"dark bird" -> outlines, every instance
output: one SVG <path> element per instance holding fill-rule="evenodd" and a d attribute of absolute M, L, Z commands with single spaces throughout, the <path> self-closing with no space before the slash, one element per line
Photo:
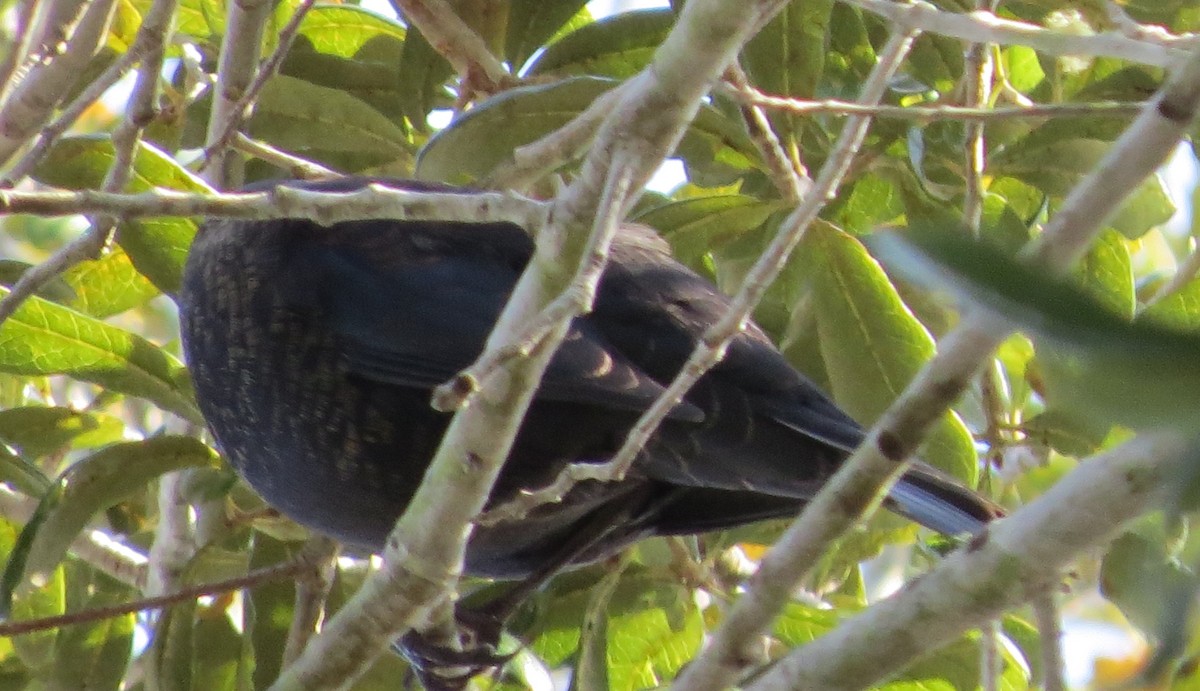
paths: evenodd
<path fill-rule="evenodd" d="M 431 390 L 474 361 L 534 248 L 529 234 L 514 224 L 370 220 L 337 223 L 327 227 L 303 219 L 263 221 L 210 220 L 200 229 L 188 259 L 179 299 L 184 347 L 199 403 L 220 447 L 240 473 L 267 501 L 300 523 L 358 547 L 376 551 L 417 488 L 450 418 L 430 407 Z M 702 378 L 660 428 L 622 482 L 578 484 L 561 503 L 546 505 L 513 522 L 475 529 L 466 554 L 466 570 L 472 574 L 514 580 L 598 559 L 646 536 L 698 533 L 796 514 L 864 436 L 860 427 L 791 366 L 756 325 L 751 324 L 731 342 L 725 359 Z M 520 490 L 544 487 L 567 462 L 605 461 L 620 446 L 630 427 L 680 369 L 706 328 L 722 315 L 729 301 L 710 282 L 672 259 L 665 244 L 648 229 L 628 225 L 618 234 L 591 313 L 577 318 L 545 374 L 489 502 L 496 507 Z M 917 464 L 900 480 L 887 501 L 888 508 L 943 534 L 974 533 L 998 513 L 992 504 L 929 466 Z M 285 183 L 308 189 L 351 192 L 366 180 Z M 394 187 L 459 191 L 384 179 Z"/>

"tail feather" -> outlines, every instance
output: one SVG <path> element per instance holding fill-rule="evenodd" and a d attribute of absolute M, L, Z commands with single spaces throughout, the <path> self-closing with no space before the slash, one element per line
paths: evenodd
<path fill-rule="evenodd" d="M 890 509 L 926 527 L 946 535 L 968 534 L 975 535 L 982 531 L 989 521 L 1004 515 L 1003 509 L 985 498 L 961 486 L 928 466 L 918 466 L 898 481 L 890 493 L 887 504 Z"/>

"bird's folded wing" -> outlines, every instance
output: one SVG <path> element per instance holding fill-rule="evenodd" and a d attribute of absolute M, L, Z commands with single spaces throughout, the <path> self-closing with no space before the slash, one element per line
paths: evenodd
<path fill-rule="evenodd" d="M 517 277 L 510 268 L 481 257 L 463 256 L 443 257 L 433 261 L 385 266 L 325 247 L 321 260 L 322 301 L 331 314 L 349 371 L 358 376 L 400 386 L 431 388 L 452 378 L 481 355 L 484 345 Z M 665 388 L 608 345 L 603 337 L 582 320 L 577 320 L 549 365 L 537 393 L 538 400 L 581 403 L 634 412 L 645 410 Z M 687 403 L 677 406 L 671 414 L 673 419 L 701 420 L 704 413 Z"/>

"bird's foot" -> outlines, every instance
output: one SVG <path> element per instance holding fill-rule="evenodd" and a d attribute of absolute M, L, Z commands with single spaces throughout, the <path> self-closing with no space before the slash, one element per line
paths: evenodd
<path fill-rule="evenodd" d="M 427 691 L 457 691 L 464 688 L 472 677 L 507 663 L 516 653 L 501 654 L 497 650 L 504 622 L 485 610 L 458 609 L 455 614 L 457 629 L 450 637 L 458 640 L 446 640 L 447 636 L 414 631 L 407 633 L 394 643 L 393 647 L 407 660 Z"/>

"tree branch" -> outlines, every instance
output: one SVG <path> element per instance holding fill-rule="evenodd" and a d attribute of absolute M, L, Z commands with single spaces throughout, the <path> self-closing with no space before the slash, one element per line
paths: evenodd
<path fill-rule="evenodd" d="M 281 217 L 306 219 L 325 224 L 357 219 L 440 220 L 469 222 L 508 221 L 526 227 L 543 219 L 549 205 L 509 192 L 480 192 L 468 194 L 445 192 L 415 192 L 373 183 L 351 192 L 322 192 L 285 186 L 257 192 L 198 194 L 162 189 L 133 194 L 116 194 L 90 190 L 39 192 L 0 190 L 0 215 L 29 214 L 53 217 L 81 214 L 106 213 L 130 217 L 202 216 L 261 220 Z"/>
<path fill-rule="evenodd" d="M 234 127 L 231 123 L 243 116 L 237 109 L 248 89 L 259 60 L 264 27 L 272 6 L 270 0 L 236 0 L 229 3 L 225 35 L 222 42 L 216 83 L 213 88 L 212 107 L 209 119 L 205 147 L 208 157 L 205 179 L 216 188 L 223 189 L 241 186 L 243 172 L 240 159 L 228 151 L 213 148 L 223 132 Z"/>
<path fill-rule="evenodd" d="M 1148 41 L 1132 38 L 1121 33 L 1109 32 L 1084 36 L 1059 32 L 1029 23 L 1000 18 L 990 12 L 977 11 L 965 13 L 943 11 L 923 0 L 901 3 L 890 0 L 840 0 L 847 4 L 884 17 L 891 22 L 914 27 L 922 32 L 942 35 L 971 42 L 1027 46 L 1043 54 L 1061 56 L 1099 56 L 1116 58 L 1158 67 L 1171 67 L 1187 57 L 1191 45 L 1163 45 L 1161 41 Z"/>
<path fill-rule="evenodd" d="M 0 164 L 8 161 L 18 148 L 24 145 L 30 136 L 48 120 L 54 107 L 69 90 L 102 43 L 116 6 L 115 0 L 88 0 L 84 2 L 47 3 L 47 22 L 39 26 L 39 40 L 27 62 L 28 68 L 18 84 L 13 87 L 0 107 Z M 72 14 L 66 10 L 79 10 L 81 14 Z"/>
<path fill-rule="evenodd" d="M 1144 109 L 1146 102 L 1101 102 L 1070 104 L 1040 104 L 1028 106 L 987 108 L 948 105 L 920 106 L 869 105 L 832 99 L 808 100 L 782 97 L 765 93 L 749 86 L 739 87 L 726 82 L 721 89 L 741 102 L 800 115 L 864 115 L 872 117 L 922 121 L 958 120 L 972 122 L 986 122 L 996 120 L 1026 119 L 1060 117 L 1099 117 L 1134 118 Z"/>
<path fill-rule="evenodd" d="M 411 24 L 415 25 L 434 50 L 448 61 L 463 82 L 470 90 L 493 94 L 511 85 L 515 81 L 504 66 L 492 53 L 481 37 L 456 14 L 452 6 L 443 0 L 393 0 L 393 4 Z"/>

